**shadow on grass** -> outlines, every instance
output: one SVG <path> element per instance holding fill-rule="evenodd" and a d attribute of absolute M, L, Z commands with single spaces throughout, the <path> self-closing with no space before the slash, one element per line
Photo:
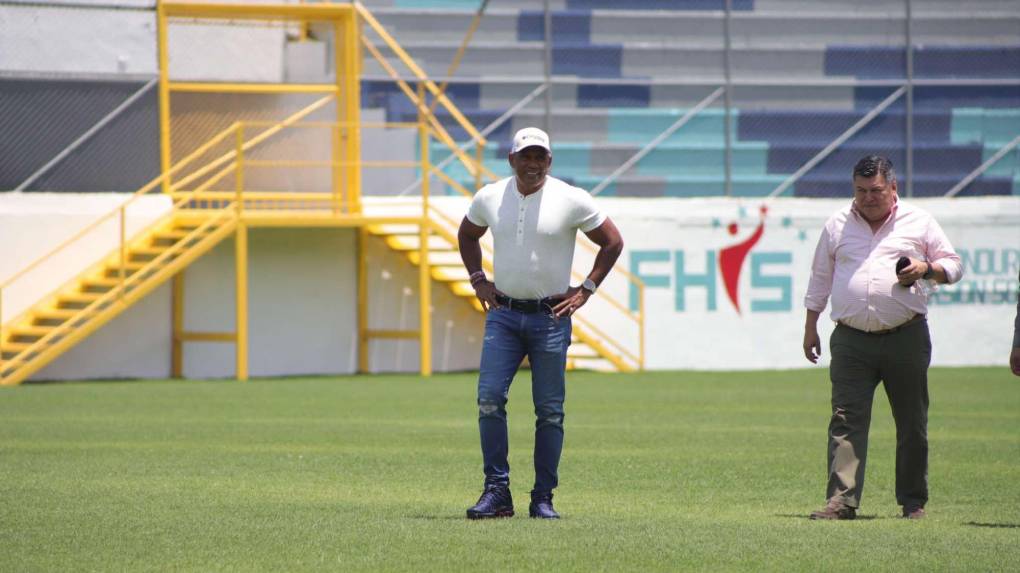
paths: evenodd
<path fill-rule="evenodd" d="M 999 528 L 1016 529 L 1020 529 L 1020 524 L 1008 523 L 983 523 L 975 522 L 971 521 L 964 524 L 965 525 L 974 527 L 991 528 Z"/>
<path fill-rule="evenodd" d="M 774 514 L 775 517 L 810 520 L 809 514 Z M 866 520 L 887 519 L 884 517 L 880 517 L 876 515 L 857 515 L 854 520 Z M 852 520 L 842 520 L 845 521 L 854 521 Z M 837 520 L 828 520 L 832 522 Z M 828 521 L 826 520 L 817 520 L 820 521 Z"/>
<path fill-rule="evenodd" d="M 467 521 L 467 518 L 463 515 L 456 515 L 442 514 L 438 515 L 434 514 L 414 514 L 402 516 L 407 519 L 430 521 L 449 521 L 453 520 L 460 521 Z"/>

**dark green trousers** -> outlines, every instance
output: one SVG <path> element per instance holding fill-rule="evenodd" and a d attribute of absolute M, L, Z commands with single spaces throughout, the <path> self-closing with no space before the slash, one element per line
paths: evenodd
<path fill-rule="evenodd" d="M 877 385 L 883 381 L 895 421 L 897 438 L 896 455 L 896 496 L 898 504 L 924 506 L 928 499 L 927 473 L 928 465 L 927 414 L 929 399 L 927 387 L 927 372 L 931 355 L 931 341 L 926 321 L 921 320 L 891 333 L 873 335 L 838 324 L 830 337 L 832 397 L 832 414 L 828 431 L 828 470 L 827 499 L 840 498 L 847 506 L 858 507 L 863 492 L 872 404 Z"/>

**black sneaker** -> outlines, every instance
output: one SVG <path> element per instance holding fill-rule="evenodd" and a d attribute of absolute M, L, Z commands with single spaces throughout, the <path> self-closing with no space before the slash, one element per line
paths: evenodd
<path fill-rule="evenodd" d="M 553 495 L 551 492 L 545 493 L 540 493 L 532 492 L 532 499 L 529 508 L 529 514 L 531 518 L 550 519 L 559 519 L 560 515 L 554 510 L 552 501 Z"/>
<path fill-rule="evenodd" d="M 512 517 L 514 514 L 512 497 L 509 488 L 505 486 L 487 486 L 476 504 L 467 510 L 467 519 L 482 519 L 491 518 Z"/>

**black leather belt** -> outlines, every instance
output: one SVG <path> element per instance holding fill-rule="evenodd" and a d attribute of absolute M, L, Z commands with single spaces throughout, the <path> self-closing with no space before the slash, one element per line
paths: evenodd
<path fill-rule="evenodd" d="M 530 314 L 540 312 L 551 312 L 551 308 L 563 300 L 559 298 L 548 297 L 541 299 L 517 299 L 496 293 L 495 300 L 499 305 L 508 309 L 526 314 Z"/>
<path fill-rule="evenodd" d="M 922 314 L 915 314 L 914 316 L 905 322 L 897 326 L 892 328 L 874 331 L 865 331 L 847 325 L 841 321 L 837 321 L 838 325 L 863 333 L 873 335 L 882 335 L 895 333 L 911 325 L 925 320 L 926 316 Z"/>

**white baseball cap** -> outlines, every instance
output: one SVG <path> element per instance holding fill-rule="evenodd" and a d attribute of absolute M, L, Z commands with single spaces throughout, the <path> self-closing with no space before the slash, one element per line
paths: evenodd
<path fill-rule="evenodd" d="M 535 146 L 541 147 L 551 152 L 550 142 L 548 134 L 544 131 L 535 127 L 528 127 L 520 130 L 514 135 L 512 146 L 511 153 L 516 153 L 528 147 Z"/>

